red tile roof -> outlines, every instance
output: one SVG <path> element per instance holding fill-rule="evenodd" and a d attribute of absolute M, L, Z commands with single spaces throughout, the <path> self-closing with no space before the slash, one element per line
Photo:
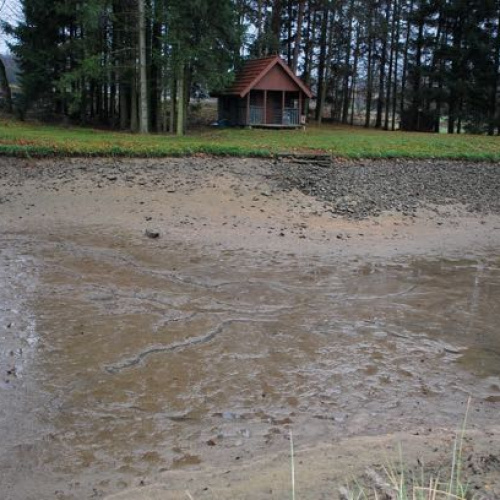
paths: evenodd
<path fill-rule="evenodd" d="M 297 77 L 283 60 L 278 56 L 264 57 L 266 58 L 253 59 L 246 61 L 242 69 L 237 74 L 232 86 L 223 94 L 228 95 L 237 95 L 243 97 L 277 64 L 281 66 L 289 76 L 308 97 L 312 97 L 312 93 L 308 87 Z"/>

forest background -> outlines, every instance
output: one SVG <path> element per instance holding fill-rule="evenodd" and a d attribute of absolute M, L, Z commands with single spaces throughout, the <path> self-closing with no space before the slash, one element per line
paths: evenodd
<path fill-rule="evenodd" d="M 19 66 L 20 94 L 13 100 L 0 62 L 0 77 L 5 106 L 9 112 L 15 108 L 20 116 L 31 110 L 46 118 L 64 116 L 77 123 L 141 132 L 185 132 L 190 102 L 227 87 L 245 58 L 279 54 L 313 90 L 317 99 L 310 113 L 314 119 L 391 130 L 469 132 L 493 135 L 499 133 L 498 95 L 500 58 L 500 0 L 86 0 L 20 0 L 20 23 L 10 23 L 3 15 L 2 28 L 10 37 L 11 49 Z"/>

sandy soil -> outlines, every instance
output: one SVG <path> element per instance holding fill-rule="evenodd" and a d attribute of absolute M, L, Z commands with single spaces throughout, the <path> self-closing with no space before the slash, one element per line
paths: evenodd
<path fill-rule="evenodd" d="M 497 257 L 500 246 L 500 214 L 469 213 L 464 207 L 456 204 L 420 209 L 415 216 L 392 212 L 361 220 L 355 220 L 334 216 L 324 203 L 297 191 L 285 192 L 279 189 L 273 175 L 273 164 L 267 161 L 198 158 L 190 159 L 116 161 L 108 160 L 0 160 L 0 238 L 4 247 L 11 235 L 53 235 L 125 237 L 136 243 L 151 242 L 145 231 L 159 232 L 158 242 L 180 243 L 214 253 L 227 250 L 286 255 L 305 259 L 321 256 L 341 260 L 357 258 L 372 260 L 416 256 L 462 257 L 487 255 Z M 450 459 L 454 436 L 453 429 L 423 426 L 392 434 L 326 439 L 323 445 L 299 443 L 296 450 L 296 476 L 298 499 L 338 498 L 338 488 L 354 477 L 363 477 L 366 469 L 398 458 L 397 444 L 403 444 L 406 464 L 417 470 L 421 461 L 436 469 Z M 243 499 L 286 498 L 290 489 L 289 435 L 282 435 L 282 451 L 245 460 L 228 452 L 226 465 L 219 456 L 212 467 L 187 461 L 188 466 L 141 479 L 136 486 L 106 497 L 115 500 L 158 499 Z M 484 498 L 500 498 L 500 420 L 486 428 L 469 433 L 466 440 L 467 467 L 471 470 Z M 67 492 L 55 492 L 54 498 L 75 498 Z M 94 493 L 97 499 L 105 494 L 97 488 Z"/>
<path fill-rule="evenodd" d="M 247 159 L 211 160 L 205 159 L 114 162 L 107 160 L 70 160 L 62 162 L 13 160 L 1 159 L 0 187 L 1 228 L 5 231 L 49 231 L 51 227 L 90 228 L 96 232 L 125 231 L 141 238 L 147 228 L 158 230 L 163 238 L 217 248 L 288 252 L 298 254 L 328 254 L 351 256 L 385 257 L 399 255 L 446 255 L 496 251 L 500 243 L 500 216 L 467 212 L 463 206 L 451 204 L 419 210 L 417 217 L 391 212 L 362 220 L 352 220 L 332 214 L 324 203 L 296 191 L 282 192 L 272 179 L 273 163 Z"/>

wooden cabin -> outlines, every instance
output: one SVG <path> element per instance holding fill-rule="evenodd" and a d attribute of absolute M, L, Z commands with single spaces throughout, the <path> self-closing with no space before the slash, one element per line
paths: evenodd
<path fill-rule="evenodd" d="M 242 69 L 236 76 L 234 83 L 225 91 L 218 95 L 218 113 L 219 121 L 226 121 L 231 125 L 257 127 L 280 128 L 295 128 L 305 125 L 305 101 L 313 96 L 310 90 L 293 72 L 279 56 L 273 56 L 264 58 L 247 60 Z"/>

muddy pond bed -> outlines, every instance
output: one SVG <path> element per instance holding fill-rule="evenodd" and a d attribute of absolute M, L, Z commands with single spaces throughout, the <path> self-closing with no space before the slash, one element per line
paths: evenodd
<path fill-rule="evenodd" d="M 290 429 L 295 437 L 298 499 L 338 499 L 338 487 L 371 467 L 382 467 L 401 442 L 410 469 L 424 462 L 434 471 L 449 464 L 456 429 L 461 425 L 468 398 L 472 397 L 464 454 L 466 473 L 474 489 L 487 499 L 500 498 L 500 222 L 494 186 L 485 192 L 479 209 L 462 185 L 439 195 L 427 192 L 428 205 L 415 204 L 406 215 L 405 205 L 383 194 L 393 174 L 406 200 L 413 191 L 412 182 L 422 187 L 431 168 L 427 162 L 407 177 L 411 164 L 392 170 L 384 163 L 377 193 L 359 187 L 354 208 L 368 206 L 357 198 L 378 196 L 388 202 L 376 217 L 367 209 L 342 218 L 346 198 L 324 170 L 252 160 L 92 161 L 31 161 L 2 159 L 0 169 L 0 500 L 158 499 L 214 499 L 290 499 Z M 358 177 L 376 175 L 365 165 L 357 172 L 351 164 L 348 171 L 335 170 L 352 187 Z M 495 167 L 484 165 L 475 186 L 498 181 Z M 458 170 L 439 163 L 439 182 L 460 179 Z M 474 172 L 469 165 L 466 178 L 474 185 Z M 311 185 L 320 195 L 311 197 Z"/>
<path fill-rule="evenodd" d="M 50 478 L 65 492 L 60 498 L 86 498 L 93 492 L 111 492 L 163 471 L 207 463 L 241 460 L 280 451 L 285 445 L 289 426 L 293 426 L 297 443 L 312 444 L 358 435 L 377 435 L 421 426 L 456 427 L 469 393 L 474 399 L 470 428 L 483 428 L 497 422 L 500 406 L 500 309 L 500 263 L 495 257 L 469 260 L 409 258 L 383 262 L 355 258 L 342 261 L 265 253 L 250 254 L 228 251 L 213 255 L 178 245 L 130 243 L 125 237 L 99 238 L 81 234 L 71 238 L 10 236 L 3 240 L 9 244 L 0 251 L 2 325 L 2 377 L 0 389 L 0 431 L 3 443 L 0 461 L 3 485 L 8 498 L 36 498 L 35 485 Z M 42 498 L 51 498 L 48 484 Z M 71 485 L 79 492 L 72 496 Z"/>

